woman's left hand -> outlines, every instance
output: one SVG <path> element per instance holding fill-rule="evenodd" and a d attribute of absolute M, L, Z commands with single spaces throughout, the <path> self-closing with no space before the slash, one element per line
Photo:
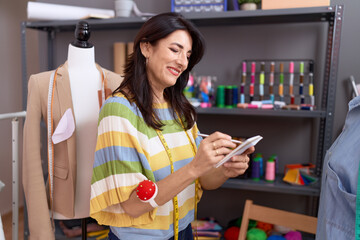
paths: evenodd
<path fill-rule="evenodd" d="M 223 174 L 227 177 L 229 178 L 236 177 L 240 175 L 244 174 L 249 165 L 249 159 L 248 154 L 254 153 L 255 149 L 254 147 L 249 147 L 243 154 L 232 157 L 231 160 L 225 163 L 221 166 Z"/>

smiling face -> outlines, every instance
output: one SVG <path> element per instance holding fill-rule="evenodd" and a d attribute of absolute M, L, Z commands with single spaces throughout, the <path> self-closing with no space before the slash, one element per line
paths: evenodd
<path fill-rule="evenodd" d="M 163 97 L 163 92 L 165 88 L 175 85 L 176 81 L 183 71 L 187 68 L 192 48 L 192 39 L 189 33 L 184 30 L 176 30 L 165 38 L 159 40 L 153 46 L 149 43 L 141 43 L 140 47 L 143 55 L 148 59 L 146 67 L 147 75 L 156 97 L 161 101 Z"/>

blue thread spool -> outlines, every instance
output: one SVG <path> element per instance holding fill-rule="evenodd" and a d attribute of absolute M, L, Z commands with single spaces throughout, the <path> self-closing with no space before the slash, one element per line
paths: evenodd
<path fill-rule="evenodd" d="M 261 153 L 257 153 L 255 157 L 256 160 L 257 158 L 259 162 L 259 166 L 260 178 L 264 176 L 264 169 L 263 158 Z"/>
<path fill-rule="evenodd" d="M 270 98 L 272 105 L 274 103 L 275 99 L 275 97 L 273 93 L 271 96 L 270 94 Z"/>
<path fill-rule="evenodd" d="M 255 181 L 259 181 L 260 179 L 260 162 L 259 158 L 254 158 L 252 163 L 251 174 L 251 178 Z"/>
<path fill-rule="evenodd" d="M 233 105 L 236 109 L 237 106 L 238 101 L 239 103 L 238 97 L 239 99 L 238 91 L 238 87 L 235 85 L 232 86 L 233 94 L 233 99 L 232 103 L 233 101 Z"/>

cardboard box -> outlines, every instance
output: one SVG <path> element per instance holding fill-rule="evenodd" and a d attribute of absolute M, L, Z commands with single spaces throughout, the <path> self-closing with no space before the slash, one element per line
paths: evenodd
<path fill-rule="evenodd" d="M 261 7 L 263 9 L 275 9 L 294 8 L 299 8 L 312 7 L 329 6 L 330 4 L 330 0 L 262 0 Z"/>

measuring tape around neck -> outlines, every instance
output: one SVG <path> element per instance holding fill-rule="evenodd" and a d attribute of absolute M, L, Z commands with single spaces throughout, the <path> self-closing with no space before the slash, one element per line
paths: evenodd
<path fill-rule="evenodd" d="M 48 151 L 48 172 L 49 192 L 50 204 L 52 224 L 53 230 L 54 228 L 53 217 L 53 193 L 54 195 L 53 186 L 54 162 L 53 160 L 54 158 L 54 146 L 52 141 L 53 127 L 53 99 L 55 87 L 58 68 L 51 76 L 50 79 L 48 93 L 47 115 L 47 139 L 48 145 L 47 143 Z"/>
<path fill-rule="evenodd" d="M 177 195 L 173 198 L 174 217 L 173 221 L 174 229 L 174 240 L 178 240 L 179 226 L 179 211 Z M 171 173 L 175 172 L 174 171 L 173 157 L 172 156 L 171 151 L 161 131 L 160 130 L 156 130 L 158 136 L 164 147 L 169 158 L 170 163 Z M 198 192 L 198 178 L 195 182 L 195 194 L 194 212 L 194 217 L 196 220 L 197 212 L 197 198 Z M 194 157 L 196 153 L 196 149 L 193 144 L 187 132 L 184 127 L 182 120 L 179 118 L 184 131 L 185 132 L 190 143 L 191 144 L 194 155 Z"/>

